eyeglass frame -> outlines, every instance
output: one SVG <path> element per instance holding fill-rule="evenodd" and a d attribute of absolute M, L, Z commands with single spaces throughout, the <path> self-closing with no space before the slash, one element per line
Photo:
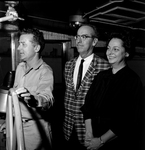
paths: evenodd
<path fill-rule="evenodd" d="M 77 41 L 80 37 L 82 41 L 84 41 L 88 38 L 95 38 L 95 36 L 91 36 L 84 34 L 82 35 L 76 35 L 75 38 Z"/>

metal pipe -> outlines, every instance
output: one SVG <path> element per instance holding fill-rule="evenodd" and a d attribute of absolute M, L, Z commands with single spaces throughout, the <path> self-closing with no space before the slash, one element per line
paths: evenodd
<path fill-rule="evenodd" d="M 12 150 L 13 142 L 13 119 L 12 104 L 12 97 L 9 95 L 8 94 L 7 104 L 6 119 L 6 146 L 7 150 Z"/>
<path fill-rule="evenodd" d="M 15 65 L 16 61 L 15 62 L 16 59 L 16 53 L 15 48 L 16 50 L 15 41 L 15 33 L 11 33 L 11 57 L 12 67 L 12 71 L 16 71 L 15 70 L 16 63 Z"/>
<path fill-rule="evenodd" d="M 7 150 L 15 150 L 16 145 L 15 147 L 16 141 L 17 143 L 17 150 L 25 150 L 24 132 L 23 130 L 22 123 L 21 112 L 19 102 L 17 95 L 14 90 L 14 89 L 11 88 L 9 92 L 10 92 L 8 99 L 7 111 L 6 116 L 6 135 L 7 139 L 6 142 Z M 15 122 L 13 126 L 13 123 L 13 115 L 15 115 Z M 13 106 L 12 104 L 13 102 Z M 15 134 L 15 138 L 14 136 Z M 17 133 L 14 133 L 15 132 Z"/>

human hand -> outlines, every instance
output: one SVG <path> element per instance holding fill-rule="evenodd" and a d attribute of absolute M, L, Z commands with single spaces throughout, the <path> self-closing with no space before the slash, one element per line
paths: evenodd
<path fill-rule="evenodd" d="M 19 88 L 15 91 L 19 98 L 23 98 L 26 103 L 27 103 L 29 99 L 32 99 L 30 98 L 31 94 L 30 93 L 26 88 L 22 87 L 20 88 Z"/>
<path fill-rule="evenodd" d="M 88 147 L 87 145 L 87 150 L 97 150 L 103 145 L 100 143 L 100 139 L 98 138 L 92 138 L 90 141 Z"/>
<path fill-rule="evenodd" d="M 0 125 L 0 132 L 4 132 L 2 133 L 6 134 L 6 123 L 5 122 L 1 124 Z"/>
<path fill-rule="evenodd" d="M 88 147 L 92 138 L 93 138 L 93 134 L 91 132 L 87 132 L 86 130 L 85 139 L 85 146 Z"/>
<path fill-rule="evenodd" d="M 22 98 L 26 103 L 28 106 L 35 107 L 38 105 L 38 101 L 34 98 L 34 96 L 30 94 L 30 92 L 25 88 L 24 87 L 17 89 L 15 92 L 17 93 L 18 97 Z"/>

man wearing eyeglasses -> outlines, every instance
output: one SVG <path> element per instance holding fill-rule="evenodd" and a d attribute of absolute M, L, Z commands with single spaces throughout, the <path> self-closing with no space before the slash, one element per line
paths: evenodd
<path fill-rule="evenodd" d="M 96 75 L 101 71 L 109 68 L 110 66 L 106 60 L 94 54 L 93 50 L 96 45 L 98 41 L 98 33 L 95 27 L 89 24 L 84 24 L 78 29 L 77 34 L 75 37 L 76 41 L 76 45 L 79 55 L 79 56 L 65 63 L 65 79 L 66 87 L 64 104 L 65 110 L 65 115 L 63 124 L 63 128 L 66 144 L 65 142 L 66 148 L 66 149 L 73 150 L 76 148 L 80 150 L 84 150 L 86 149 L 84 145 L 85 131 L 85 126 L 84 122 L 83 115 L 80 109 L 84 103 L 86 95 L 90 86 L 91 85 L 95 75 Z M 78 76 L 79 72 L 79 68 L 82 58 L 83 60 L 82 67 L 81 82 L 79 88 L 77 85 Z"/>

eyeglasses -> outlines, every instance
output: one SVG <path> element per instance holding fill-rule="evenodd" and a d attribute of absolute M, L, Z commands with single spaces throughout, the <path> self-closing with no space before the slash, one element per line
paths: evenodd
<path fill-rule="evenodd" d="M 85 35 L 76 35 L 75 38 L 77 41 L 80 37 L 82 41 L 84 41 L 88 38 L 95 38 L 93 36 Z"/>

